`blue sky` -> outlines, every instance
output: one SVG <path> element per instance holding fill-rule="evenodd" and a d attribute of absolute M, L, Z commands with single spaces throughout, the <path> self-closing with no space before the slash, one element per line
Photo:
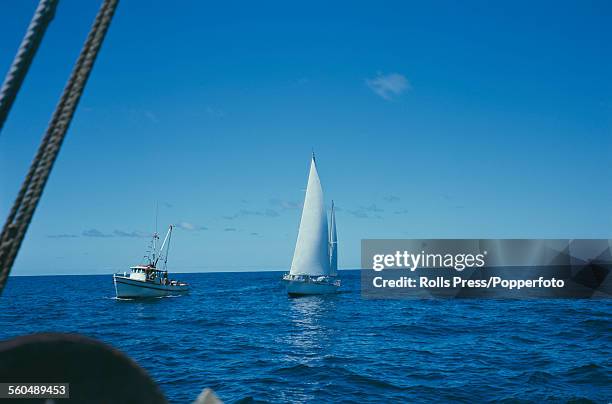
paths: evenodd
<path fill-rule="evenodd" d="M 520 238 L 603 238 L 612 237 L 612 31 L 610 2 L 420 2 L 325 2 L 291 3 L 185 2 L 173 8 L 166 2 L 122 1 L 119 7 L 12 274 L 111 273 L 141 260 L 153 225 L 158 200 L 160 231 L 170 222 L 178 225 L 169 259 L 175 272 L 288 269 L 295 244 L 310 155 L 314 147 L 326 198 L 336 200 L 341 268 L 358 268 L 361 238 L 515 237 Z M 0 138 L 0 214 L 4 221 L 98 8 L 98 1 L 62 0 Z M 7 71 L 36 5 L 36 1 L 5 0 L 0 13 L 0 70 Z"/>

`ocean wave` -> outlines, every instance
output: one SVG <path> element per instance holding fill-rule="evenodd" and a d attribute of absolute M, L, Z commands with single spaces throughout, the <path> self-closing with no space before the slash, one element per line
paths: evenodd
<path fill-rule="evenodd" d="M 609 369 L 604 368 L 604 367 L 594 363 L 587 364 L 571 368 L 564 375 L 564 376 L 576 383 L 610 387 L 611 373 Z"/>
<path fill-rule="evenodd" d="M 608 332 L 612 333 L 612 321 L 611 321 L 607 319 L 595 318 L 591 318 L 589 319 L 583 320 L 579 323 L 588 327 L 592 327 L 598 329 L 604 330 Z"/>

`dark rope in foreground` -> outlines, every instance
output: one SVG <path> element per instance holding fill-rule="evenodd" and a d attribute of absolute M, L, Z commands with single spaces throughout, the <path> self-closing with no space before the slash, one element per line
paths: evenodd
<path fill-rule="evenodd" d="M 60 149 L 94 63 L 117 6 L 118 0 L 105 0 L 102 5 L 96 17 L 89 34 L 54 113 L 27 175 L 0 235 L 0 293 L 3 289 L 26 232 Z"/>
<path fill-rule="evenodd" d="M 0 131 L 1 131 L 9 112 L 23 82 L 26 76 L 32 61 L 41 42 L 47 28 L 54 16 L 58 0 L 40 0 L 39 4 L 36 10 L 7 75 L 0 91 Z"/>

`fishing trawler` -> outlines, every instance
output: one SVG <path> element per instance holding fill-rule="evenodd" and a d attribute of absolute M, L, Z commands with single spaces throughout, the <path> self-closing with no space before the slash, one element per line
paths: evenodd
<path fill-rule="evenodd" d="M 340 286 L 340 281 L 337 275 L 337 245 L 336 224 L 334 206 L 332 201 L 330 224 L 328 229 L 327 213 L 324 202 L 322 189 L 317 170 L 315 157 L 313 152 L 311 162 L 308 182 L 298 235 L 290 272 L 282 276 L 289 296 L 324 294 L 335 293 Z"/>
<path fill-rule="evenodd" d="M 153 235 L 150 253 L 146 256 L 147 264 L 143 265 L 138 265 L 130 267 L 131 272 L 117 273 L 113 274 L 113 279 L 117 298 L 134 298 L 157 297 L 182 294 L 189 291 L 189 284 L 169 279 L 168 276 L 167 266 L 168 254 L 173 227 L 171 224 L 158 253 L 156 246 L 159 236 L 156 231 Z M 158 269 L 157 265 L 161 258 L 163 258 L 163 269 Z M 164 255 L 164 246 L 166 249 Z"/>

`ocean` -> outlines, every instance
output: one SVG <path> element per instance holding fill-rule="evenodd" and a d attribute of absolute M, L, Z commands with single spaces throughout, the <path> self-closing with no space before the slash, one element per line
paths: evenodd
<path fill-rule="evenodd" d="M 182 403 L 193 401 L 204 387 L 211 387 L 224 402 L 284 402 L 297 403 L 330 402 L 358 403 L 407 402 L 576 401 L 609 403 L 612 399 L 612 302 L 608 300 L 488 300 L 466 299 L 432 300 L 367 300 L 360 298 L 359 271 L 341 271 L 343 292 L 333 296 L 288 298 L 280 282 L 281 272 L 176 274 L 176 278 L 190 282 L 193 288 L 189 295 L 140 301 L 115 300 L 111 275 L 11 277 L 0 300 L 0 339 L 46 331 L 78 333 L 101 340 L 125 352 L 149 372 L 171 402 Z"/>

